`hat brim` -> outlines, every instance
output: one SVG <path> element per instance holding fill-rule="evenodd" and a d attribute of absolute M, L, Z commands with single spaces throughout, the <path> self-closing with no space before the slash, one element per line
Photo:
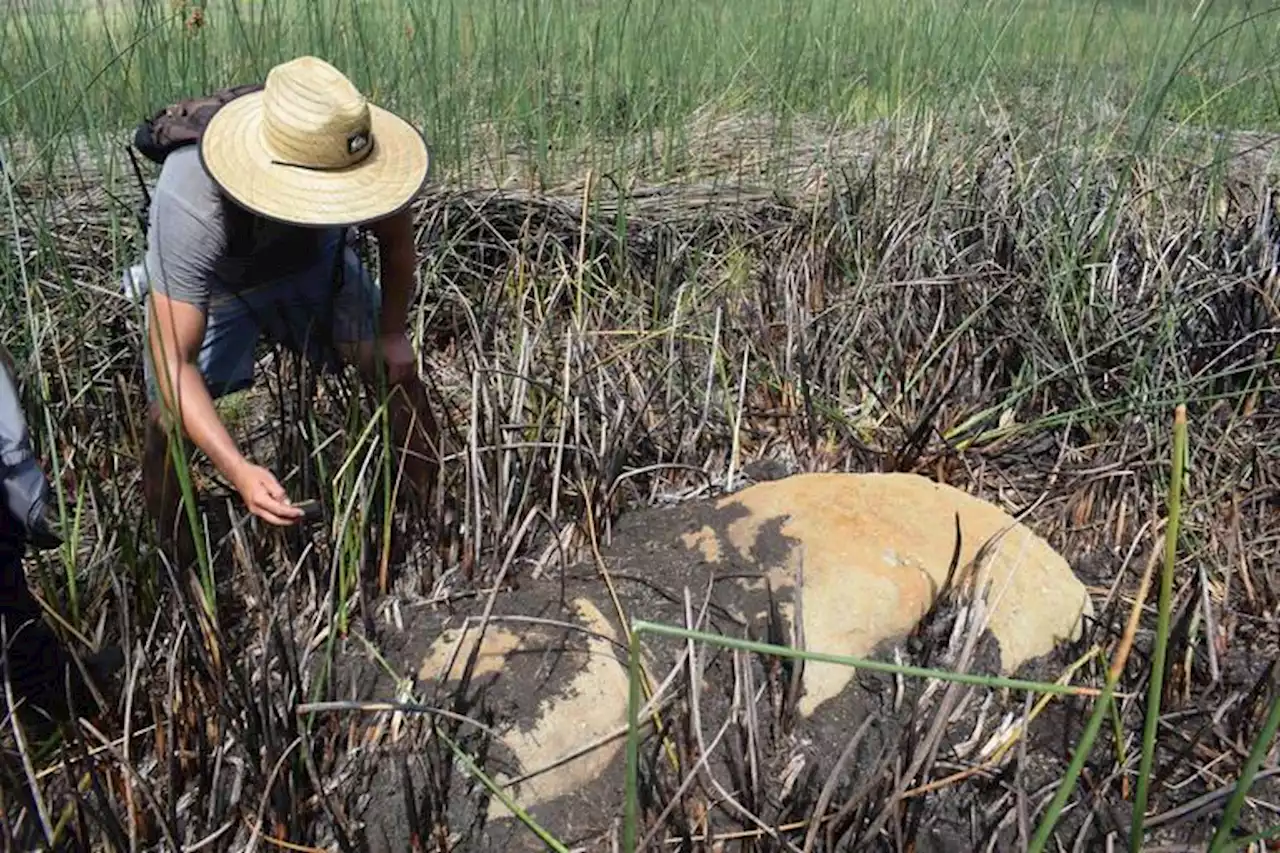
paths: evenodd
<path fill-rule="evenodd" d="M 411 124 L 383 108 L 370 104 L 372 151 L 360 163 L 342 170 L 318 170 L 276 163 L 263 144 L 260 135 L 262 91 L 239 96 L 217 110 L 203 132 L 199 148 L 202 163 L 214 182 L 237 204 L 265 218 L 296 225 L 319 227 L 353 226 L 384 218 L 405 209 L 424 186 L 431 162 L 429 150 L 420 132 Z"/>

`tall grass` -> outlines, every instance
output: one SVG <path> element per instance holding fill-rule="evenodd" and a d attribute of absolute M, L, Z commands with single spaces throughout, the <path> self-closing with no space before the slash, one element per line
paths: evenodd
<path fill-rule="evenodd" d="M 317 53 L 347 71 L 373 98 L 417 120 L 435 147 L 442 175 L 459 177 L 496 172 L 494 159 L 518 150 L 531 173 L 516 178 L 552 180 L 591 165 L 599 171 L 678 173 L 685 166 L 685 135 L 696 117 L 767 115 L 777 119 L 817 119 L 844 127 L 912 115 L 927 107 L 958 116 L 977 110 L 1035 110 L 1059 122 L 1076 113 L 1093 119 L 1132 112 L 1207 127 L 1276 128 L 1280 109 L 1275 50 L 1280 22 L 1266 5 L 1240 0 L 1201 3 L 1021 0 L 874 0 L 862 4 L 833 0 L 592 0 L 440 0 L 419 4 L 372 0 L 214 0 L 205 6 L 182 0 L 21 0 L 0 29 L 5 110 L 0 111 L 0 137 L 22 138 L 59 154 L 65 135 L 115 147 L 120 132 L 168 100 L 236 81 L 261 78 L 272 64 L 302 53 Z"/>

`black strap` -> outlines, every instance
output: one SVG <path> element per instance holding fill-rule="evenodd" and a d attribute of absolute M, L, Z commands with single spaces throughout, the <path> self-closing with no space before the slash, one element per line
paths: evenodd
<path fill-rule="evenodd" d="M 133 145 L 125 145 L 126 150 L 129 155 L 137 181 L 143 197 L 143 201 L 136 210 L 137 219 L 145 236 L 148 226 L 149 210 L 151 199 L 134 150 Z"/>

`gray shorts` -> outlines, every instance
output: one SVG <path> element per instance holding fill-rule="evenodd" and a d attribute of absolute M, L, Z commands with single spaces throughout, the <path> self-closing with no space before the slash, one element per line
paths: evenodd
<path fill-rule="evenodd" d="M 351 244 L 342 243 L 345 269 L 341 286 L 335 288 L 331 264 L 323 265 L 329 272 L 325 275 L 308 274 L 287 278 L 259 288 L 214 297 L 208 307 L 206 330 L 197 363 L 213 399 L 251 387 L 254 381 L 255 350 L 262 337 L 308 359 L 319 370 L 340 370 L 344 364 L 334 344 L 346 344 L 372 340 L 376 335 L 380 293 Z M 149 403 L 160 399 L 149 349 L 144 346 L 144 368 Z M 139 266 L 125 273 L 124 289 L 136 293 L 146 288 L 145 273 Z"/>

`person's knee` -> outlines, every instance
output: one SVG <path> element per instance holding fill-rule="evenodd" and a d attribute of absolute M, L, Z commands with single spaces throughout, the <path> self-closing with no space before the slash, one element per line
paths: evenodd
<path fill-rule="evenodd" d="M 162 445 L 168 442 L 171 433 L 177 422 L 168 406 L 163 401 L 158 400 L 148 403 L 146 418 L 146 439 L 149 445 Z"/>
<path fill-rule="evenodd" d="M 170 433 L 173 421 L 166 407 L 162 403 L 156 402 L 148 406 L 142 453 L 142 464 L 145 489 L 160 488 L 171 475 L 170 445 L 171 441 Z"/>

